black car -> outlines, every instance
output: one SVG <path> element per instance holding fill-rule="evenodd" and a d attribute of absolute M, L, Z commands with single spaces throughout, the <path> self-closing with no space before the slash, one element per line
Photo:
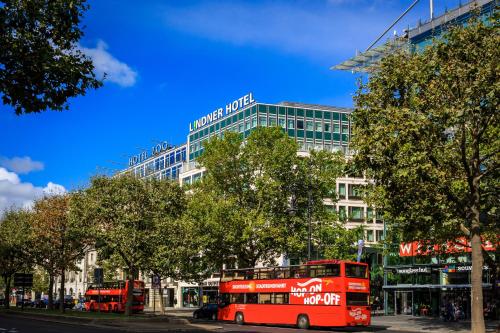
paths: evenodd
<path fill-rule="evenodd" d="M 194 311 L 193 314 L 193 318 L 197 319 L 202 318 L 207 318 L 213 320 L 217 320 L 217 316 L 218 306 L 217 304 L 205 304 L 200 308 Z"/>

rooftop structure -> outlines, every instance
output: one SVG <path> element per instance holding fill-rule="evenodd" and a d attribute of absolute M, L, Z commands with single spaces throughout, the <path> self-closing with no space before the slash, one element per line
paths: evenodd
<path fill-rule="evenodd" d="M 405 30 L 403 35 L 388 39 L 385 43 L 374 48 L 369 47 L 366 51 L 357 54 L 351 58 L 331 67 L 332 70 L 348 70 L 354 73 L 359 72 L 369 73 L 375 70 L 378 64 L 382 58 L 399 50 L 415 51 L 419 50 L 432 43 L 432 39 L 446 30 L 449 25 L 464 24 L 471 16 L 474 9 L 480 8 L 481 15 L 490 15 L 497 4 L 497 0 L 475 0 L 467 3 L 434 18 L 431 12 L 432 19 L 424 22 L 420 21 L 416 27 Z M 378 38 L 381 39 L 393 25 L 401 19 L 418 1 L 415 1 L 390 27 Z"/>

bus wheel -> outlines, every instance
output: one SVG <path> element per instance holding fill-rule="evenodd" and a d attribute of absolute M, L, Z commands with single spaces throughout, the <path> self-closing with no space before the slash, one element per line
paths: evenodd
<path fill-rule="evenodd" d="M 241 312 L 237 312 L 235 316 L 235 320 L 236 324 L 241 325 L 245 324 L 244 323 L 244 317 L 242 313 Z"/>
<path fill-rule="evenodd" d="M 301 329 L 308 329 L 310 325 L 309 320 L 307 315 L 299 315 L 297 321 L 297 327 Z"/>

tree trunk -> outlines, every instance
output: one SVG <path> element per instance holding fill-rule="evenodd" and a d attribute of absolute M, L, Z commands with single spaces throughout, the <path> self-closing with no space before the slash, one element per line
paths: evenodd
<path fill-rule="evenodd" d="M 480 218 L 479 204 L 472 207 L 473 217 L 471 232 L 472 269 L 471 276 L 471 307 L 472 311 L 471 324 L 471 333 L 481 333 L 485 332 L 485 327 L 483 311 L 483 293 L 482 284 L 483 262 L 482 245 L 480 231 L 480 223 L 479 216 Z M 479 196 L 476 189 L 476 195 Z M 479 199 L 475 202 L 479 203 Z"/>
<path fill-rule="evenodd" d="M 127 295 L 125 313 L 126 316 L 131 316 L 132 312 L 133 299 L 134 279 L 133 269 L 129 269 L 129 270 L 127 278 Z"/>
<path fill-rule="evenodd" d="M 7 309 L 11 308 L 10 307 L 10 303 L 11 283 L 11 276 L 4 276 L 5 286 L 5 303 L 4 307 Z"/>
<path fill-rule="evenodd" d="M 161 278 L 159 281 L 159 290 L 160 302 L 161 314 L 164 315 L 165 315 L 165 309 L 163 297 L 163 291 L 161 282 Z"/>
<path fill-rule="evenodd" d="M 51 310 L 53 309 L 53 297 L 54 291 L 53 293 L 54 285 L 54 275 L 51 273 L 49 273 L 49 278 L 48 297 L 48 303 L 47 308 Z"/>
<path fill-rule="evenodd" d="M 65 270 L 62 270 L 61 273 L 60 291 L 59 294 L 59 308 L 61 313 L 64 313 L 65 309 L 64 307 L 64 303 L 65 289 L 64 291 L 65 285 Z"/>

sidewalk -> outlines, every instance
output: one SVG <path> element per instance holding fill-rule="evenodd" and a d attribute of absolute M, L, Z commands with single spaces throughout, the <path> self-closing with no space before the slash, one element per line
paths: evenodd
<path fill-rule="evenodd" d="M 372 326 L 379 327 L 383 327 L 387 329 L 394 330 L 412 332 L 432 331 L 433 333 L 456 332 L 454 333 L 465 332 L 470 332 L 471 323 L 468 320 L 455 322 L 446 322 L 438 318 L 426 317 L 418 317 L 402 315 L 398 316 L 380 316 L 372 317 Z M 486 332 L 496 332 L 500 324 L 500 321 L 486 321 Z"/>

